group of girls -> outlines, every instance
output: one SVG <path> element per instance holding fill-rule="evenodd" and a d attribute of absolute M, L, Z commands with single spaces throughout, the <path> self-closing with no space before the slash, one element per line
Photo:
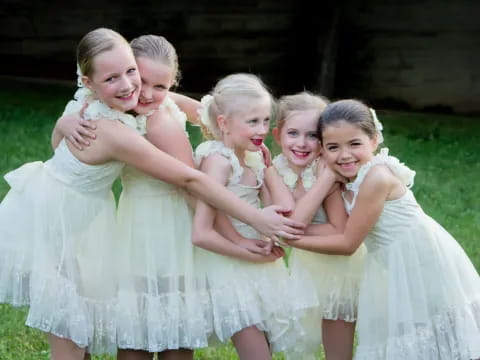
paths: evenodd
<path fill-rule="evenodd" d="M 270 360 L 273 352 L 284 351 L 293 359 L 308 358 L 322 343 L 328 360 L 352 359 L 356 324 L 358 338 L 355 359 L 477 359 L 480 355 L 480 281 L 477 271 L 456 241 L 444 229 L 422 211 L 410 190 L 415 173 L 382 149 L 378 155 L 373 155 L 382 141 L 381 126 L 373 111 L 357 100 L 329 101 L 306 92 L 281 98 L 277 105 L 263 83 L 255 75 L 235 74 L 223 78 L 201 102 L 168 91 L 178 79 L 178 62 L 174 47 L 163 37 L 148 35 L 134 39 L 130 44 L 115 31 L 101 28 L 87 33 L 77 47 L 79 89 L 52 131 L 53 156 L 49 161 L 28 163 L 4 176 L 12 188 L 0 205 L 0 302 L 29 306 L 26 324 L 48 333 L 52 359 L 85 359 L 96 353 L 117 352 L 117 359 L 152 359 L 154 352 L 161 359 L 193 359 L 193 350 L 231 339 L 240 359 Z M 207 139 L 193 153 L 185 128 L 186 120 L 200 125 Z M 272 160 L 264 143 L 273 113 L 277 121 L 272 133 L 282 152 Z M 110 186 L 121 174 L 122 190 L 117 210 Z M 283 259 L 285 245 L 293 247 L 287 268 Z"/>

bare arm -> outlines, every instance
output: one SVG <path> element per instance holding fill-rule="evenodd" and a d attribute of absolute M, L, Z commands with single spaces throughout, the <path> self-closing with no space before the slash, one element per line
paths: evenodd
<path fill-rule="evenodd" d="M 265 204 L 275 204 L 280 205 L 285 208 L 290 210 L 289 212 L 293 211 L 295 205 L 295 201 L 289 189 L 286 185 L 281 177 L 273 166 L 271 166 L 265 169 L 265 185 L 268 190 L 268 194 L 270 202 L 268 202 L 262 198 Z"/>
<path fill-rule="evenodd" d="M 330 193 L 336 179 L 336 176 L 331 169 L 327 167 L 321 158 L 317 166 L 317 179 L 310 189 L 297 201 L 295 208 L 290 217 L 308 224 L 312 222 L 312 220 L 319 208 Z"/>
<path fill-rule="evenodd" d="M 80 108 L 78 112 L 61 116 L 57 121 L 51 135 L 51 144 L 53 149 L 56 149 L 63 138 L 67 140 L 79 150 L 83 150 L 83 146 L 90 146 L 90 141 L 96 138 L 94 131 L 96 127 L 95 122 L 82 119 L 83 112 L 87 105 L 82 106 L 76 104 L 76 108 Z"/>
<path fill-rule="evenodd" d="M 305 236 L 296 241 L 287 241 L 291 246 L 320 253 L 350 255 L 356 251 L 377 221 L 382 211 L 385 202 L 394 185 L 393 175 L 386 169 L 377 166 L 371 170 L 362 184 L 357 197 L 356 204 L 350 216 L 347 221 L 344 233 L 335 235 L 325 236 Z"/>
<path fill-rule="evenodd" d="M 166 182 L 185 188 L 199 198 L 207 202 L 213 206 L 250 225 L 266 236 L 271 237 L 277 235 L 287 238 L 297 238 L 303 231 L 298 229 L 305 227 L 301 223 L 282 217 L 275 212 L 284 210 L 280 207 L 271 207 L 262 211 L 253 207 L 233 194 L 203 173 L 189 167 L 178 160 L 159 150 L 132 130 L 117 122 L 104 121 L 101 126 L 97 126 L 97 138 L 102 138 L 103 156 L 102 162 L 112 158 L 128 164 L 150 175 Z"/>
<path fill-rule="evenodd" d="M 210 251 L 224 255 L 230 256 L 250 261 L 254 261 L 254 257 L 249 251 L 226 239 L 214 230 L 214 226 L 216 215 L 216 211 L 206 203 L 198 200 L 194 217 L 192 241 L 195 245 Z M 228 160 L 218 155 L 214 155 L 207 158 L 202 161 L 201 169 L 220 184 L 224 186 L 227 182 L 231 167 Z M 261 259 L 272 261 L 276 260 L 276 256 L 262 256 Z"/>
<path fill-rule="evenodd" d="M 187 116 L 188 121 L 194 125 L 198 125 L 198 114 L 197 110 L 199 109 L 200 105 L 199 101 L 184 95 L 172 92 L 170 92 L 169 95 L 172 99 Z"/>
<path fill-rule="evenodd" d="M 324 224 L 312 224 L 307 227 L 306 231 L 306 235 L 328 235 L 342 233 L 344 232 L 347 219 L 347 213 L 346 213 L 340 189 L 337 187 L 335 191 L 328 195 L 323 204 L 328 221 L 328 223 Z"/>

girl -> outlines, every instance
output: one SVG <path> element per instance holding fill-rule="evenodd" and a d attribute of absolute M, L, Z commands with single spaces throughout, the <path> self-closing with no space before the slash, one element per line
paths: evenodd
<path fill-rule="evenodd" d="M 325 159 L 334 170 L 349 180 L 344 195 L 346 209 L 350 214 L 343 234 L 324 236 L 306 236 L 297 241 L 288 241 L 295 247 L 330 254 L 352 254 L 364 240 L 368 250 L 363 278 L 360 290 L 358 327 L 358 344 L 355 359 L 454 359 L 465 360 L 480 358 L 480 279 L 474 267 L 458 243 L 437 223 L 422 211 L 410 190 L 415 173 L 383 150 L 377 155 L 373 154 L 382 140 L 381 125 L 367 106 L 357 100 L 343 100 L 329 104 L 321 116 L 319 126 Z"/>
<path fill-rule="evenodd" d="M 85 118 L 96 121 L 97 140 L 82 152 L 61 141 L 52 158 L 45 163 L 37 162 L 27 164 L 5 176 L 12 188 L 0 205 L 0 301 L 18 305 L 30 304 L 27 324 L 49 333 L 53 359 L 82 359 L 85 355 L 85 347 L 100 351 L 111 350 L 116 342 L 115 323 L 109 321 L 114 313 L 113 302 L 116 284 L 113 264 L 116 234 L 114 216 L 114 201 L 109 188 L 126 162 L 149 174 L 182 187 L 233 215 L 250 222 L 267 235 L 278 234 L 291 230 L 296 223 L 285 220 L 270 210 L 261 212 L 241 201 L 210 179 L 160 151 L 123 123 L 132 123 L 132 116 L 123 113 L 137 105 L 140 82 L 130 45 L 117 33 L 107 29 L 97 29 L 87 34 L 79 43 L 77 56 L 82 82 L 92 93 L 93 100 L 85 110 Z"/>
<path fill-rule="evenodd" d="M 304 222 L 323 225 L 307 227 L 307 234 L 330 234 L 342 232 L 347 218 L 338 186 L 330 190 L 336 179 L 332 171 L 324 166 L 322 161 L 319 157 L 321 148 L 317 133 L 317 120 L 327 104 L 325 99 L 306 92 L 282 97 L 279 102 L 277 125 L 273 130 L 273 135 L 283 152 L 274 158 L 273 165 L 291 191 L 296 201 L 296 205 L 291 217 Z M 290 256 L 289 265 L 293 279 L 306 269 L 315 280 L 316 289 L 321 306 L 317 315 L 308 317 L 313 327 L 309 332 L 318 348 L 320 341 L 320 331 L 314 329 L 321 325 L 324 349 L 327 359 L 352 359 L 355 322 L 357 314 L 358 291 L 364 256 L 364 246 L 362 246 L 351 256 L 333 256 L 321 255 L 298 249 L 293 249 Z"/>
<path fill-rule="evenodd" d="M 215 210 L 203 202 L 198 202 L 193 227 L 193 238 L 194 244 L 205 249 L 197 252 L 197 267 L 206 273 L 211 298 L 215 335 L 222 342 L 232 339 L 240 359 L 272 359 L 265 333 L 275 352 L 295 346 L 304 334 L 301 328 L 295 327 L 299 311 L 316 304 L 316 298 L 302 289 L 301 293 L 289 295 L 288 275 L 282 259 L 267 263 L 259 263 L 253 255 L 237 244 L 220 242 L 221 235 L 213 229 L 216 214 Z M 201 122 L 207 136 L 216 140 L 204 142 L 197 147 L 195 157 L 201 169 L 232 192 L 256 207 L 260 206 L 259 192 L 263 203 L 279 199 L 284 201 L 290 196 L 284 196 L 286 189 L 271 167 L 266 169 L 261 151 L 263 141 L 268 132 L 272 101 L 271 96 L 257 77 L 246 74 L 233 74 L 219 81 L 210 95 L 205 96 L 202 100 Z M 244 237 L 254 239 L 259 235 L 254 229 L 242 222 L 232 219 L 233 225 Z M 293 207 L 288 202 L 283 206 Z M 283 254 L 274 248 L 276 254 Z"/>

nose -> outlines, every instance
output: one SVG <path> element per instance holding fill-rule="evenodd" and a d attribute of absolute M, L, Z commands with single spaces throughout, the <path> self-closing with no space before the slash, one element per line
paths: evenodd
<path fill-rule="evenodd" d="M 146 99 L 150 99 L 152 96 L 152 91 L 150 87 L 143 85 L 141 90 L 141 94 L 142 98 Z"/>
<path fill-rule="evenodd" d="M 129 90 L 133 88 L 133 85 L 131 80 L 126 76 L 122 76 L 120 80 L 121 80 L 121 89 L 124 90 Z"/>
<path fill-rule="evenodd" d="M 304 147 L 306 146 L 306 137 L 302 135 L 297 138 L 297 143 L 296 145 L 303 148 Z"/>
<path fill-rule="evenodd" d="M 257 133 L 260 135 L 264 135 L 268 134 L 269 129 L 269 125 L 267 124 L 259 124 L 259 126 L 257 128 Z"/>
<path fill-rule="evenodd" d="M 343 147 L 341 149 L 340 147 L 339 159 L 343 160 L 348 159 L 352 156 L 351 155 L 347 148 Z"/>

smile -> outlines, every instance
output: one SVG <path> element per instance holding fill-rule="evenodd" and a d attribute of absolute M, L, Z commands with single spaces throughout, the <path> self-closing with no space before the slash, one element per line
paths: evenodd
<path fill-rule="evenodd" d="M 255 146 L 259 146 L 262 145 L 263 141 L 263 139 L 251 139 L 251 141 Z"/>
<path fill-rule="evenodd" d="M 304 158 L 309 157 L 307 156 L 311 153 L 309 152 L 305 152 L 294 150 L 292 150 L 292 152 L 295 156 L 300 158 Z"/>
<path fill-rule="evenodd" d="M 339 163 L 338 165 L 344 170 L 350 170 L 354 169 L 357 163 L 357 161 L 353 161 L 355 162 Z"/>
<path fill-rule="evenodd" d="M 116 97 L 120 99 L 126 101 L 127 101 L 133 98 L 133 97 L 135 93 L 136 89 L 135 89 L 126 95 L 120 95 Z"/>

